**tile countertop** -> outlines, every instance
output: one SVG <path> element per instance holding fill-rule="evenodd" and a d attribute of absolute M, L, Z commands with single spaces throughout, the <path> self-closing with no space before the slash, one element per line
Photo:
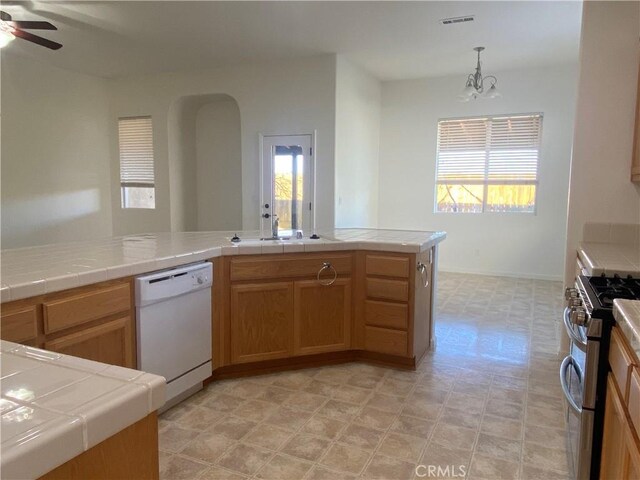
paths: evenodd
<path fill-rule="evenodd" d="M 0 447 L 2 478 L 18 479 L 39 477 L 80 454 L 160 408 L 165 402 L 165 381 L 163 377 L 121 367 L 113 366 L 3 341 L 0 342 L 1 397 L 0 401 L 2 441 Z"/>
<path fill-rule="evenodd" d="M 443 240 L 447 235 L 443 232 L 361 229 L 336 229 L 319 233 L 321 238 L 317 240 L 310 239 L 279 241 L 259 241 L 259 231 L 236 232 L 243 241 L 236 244 L 229 242 L 235 232 L 173 232 L 112 237 L 100 240 L 64 243 L 4 250 L 0 253 L 1 273 L 0 300 L 5 302 L 63 290 L 117 278 L 140 274 L 186 264 L 224 255 L 287 253 L 363 249 L 372 250 L 417 253 L 427 249 Z"/>
<path fill-rule="evenodd" d="M 604 274 L 609 275 L 618 274 L 622 276 L 632 275 L 633 276 L 640 276 L 640 246 L 633 244 L 589 243 L 580 243 L 578 250 L 578 254 L 584 265 L 590 275 L 599 275 Z"/>
<path fill-rule="evenodd" d="M 640 358 L 640 301 L 636 300 L 614 299 L 614 317 L 622 332 L 624 333 L 636 355 Z"/>

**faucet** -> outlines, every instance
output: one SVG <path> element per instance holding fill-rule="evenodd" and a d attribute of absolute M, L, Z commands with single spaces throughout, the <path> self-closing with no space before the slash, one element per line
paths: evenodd
<path fill-rule="evenodd" d="M 279 236 L 279 220 L 278 216 L 274 214 L 273 216 L 272 214 L 272 237 L 276 240 Z"/>

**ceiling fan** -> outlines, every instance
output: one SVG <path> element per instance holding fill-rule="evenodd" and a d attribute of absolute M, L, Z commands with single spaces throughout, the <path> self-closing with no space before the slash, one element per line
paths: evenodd
<path fill-rule="evenodd" d="M 54 25 L 46 21 L 16 21 L 12 20 L 12 16 L 4 11 L 0 11 L 0 48 L 6 45 L 16 37 L 20 38 L 39 45 L 53 50 L 57 50 L 61 48 L 62 44 L 44 38 L 25 31 L 26 30 L 58 30 Z"/>

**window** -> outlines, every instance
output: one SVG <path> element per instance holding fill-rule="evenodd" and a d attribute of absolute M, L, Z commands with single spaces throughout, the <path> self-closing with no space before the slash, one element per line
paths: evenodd
<path fill-rule="evenodd" d="M 142 117 L 120 118 L 118 122 L 119 136 L 120 175 L 121 189 L 121 202 L 122 208 L 140 208 L 151 209 L 155 208 L 155 187 L 153 145 L 152 122 L 151 117 Z"/>
<path fill-rule="evenodd" d="M 535 212 L 536 191 L 538 182 L 538 164 L 542 122 L 542 114 L 500 116 L 441 120 L 438 124 L 437 170 L 436 177 L 436 212 L 474 213 L 489 212 Z"/>

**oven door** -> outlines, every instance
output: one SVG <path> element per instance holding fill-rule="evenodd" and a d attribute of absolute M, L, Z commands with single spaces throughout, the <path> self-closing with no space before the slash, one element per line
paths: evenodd
<path fill-rule="evenodd" d="M 571 341 L 570 354 L 563 360 L 560 371 L 560 380 L 567 404 L 566 412 L 567 428 L 567 450 L 572 478 L 589 479 L 593 438 L 594 414 L 590 401 L 592 386 L 597 378 L 597 365 L 599 349 L 599 342 L 587 339 L 585 327 L 575 325 L 570 322 L 568 308 L 565 312 L 564 323 Z"/>
<path fill-rule="evenodd" d="M 567 442 L 567 449 L 569 465 L 572 472 L 572 477 L 576 478 L 577 470 L 579 462 L 580 442 L 583 409 L 581 404 L 582 396 L 582 371 L 578 362 L 570 354 L 562 361 L 560 372 L 560 378 L 561 386 L 565 396 L 566 402 Z"/>

